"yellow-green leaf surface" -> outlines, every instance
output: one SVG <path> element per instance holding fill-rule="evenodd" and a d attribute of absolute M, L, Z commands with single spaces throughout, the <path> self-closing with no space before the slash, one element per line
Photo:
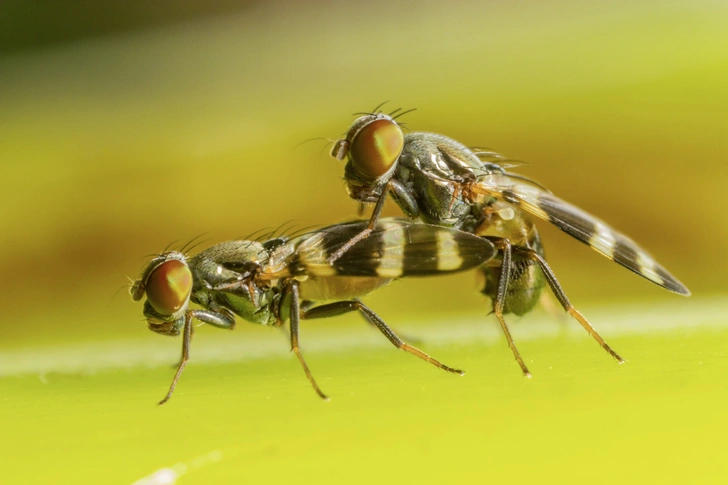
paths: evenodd
<path fill-rule="evenodd" d="M 421 340 L 421 346 L 446 363 L 466 369 L 466 377 L 452 376 L 392 348 L 379 333 L 362 325 L 304 325 L 302 338 L 309 363 L 331 402 L 321 401 L 310 387 L 281 334 L 248 327 L 231 332 L 201 331 L 193 348 L 193 359 L 171 401 L 161 407 L 155 403 L 165 394 L 179 346 L 163 338 L 16 349 L 2 358 L 4 394 L 0 411 L 5 461 L 0 478 L 4 483 L 175 483 L 322 483 L 515 481 L 589 483 L 638 482 L 685 483 L 695 480 L 718 483 L 728 478 L 721 444 L 727 427 L 725 416 L 728 324 L 725 298 L 657 305 L 634 305 L 610 310 L 594 308 L 591 314 L 606 339 L 628 359 L 619 366 L 572 321 L 557 322 L 542 316 L 514 326 L 514 334 L 535 377 L 523 379 L 493 321 L 483 324 L 483 315 L 465 315 L 434 322 L 401 322 L 402 331 Z"/>

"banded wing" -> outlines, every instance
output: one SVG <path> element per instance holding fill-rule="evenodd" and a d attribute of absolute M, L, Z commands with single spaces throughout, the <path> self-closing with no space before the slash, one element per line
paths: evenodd
<path fill-rule="evenodd" d="M 511 180 L 502 184 L 502 176 L 497 176 L 485 177 L 471 187 L 473 193 L 490 196 L 510 203 L 537 217 L 550 222 L 563 231 L 591 247 L 603 255 L 637 274 L 670 291 L 688 296 L 691 292 L 644 250 L 628 237 L 616 231 L 599 219 L 571 204 L 537 187 Z"/>
<path fill-rule="evenodd" d="M 367 227 L 368 220 L 331 226 L 302 237 L 302 241 L 297 247 L 295 264 L 297 273 L 322 276 L 370 276 L 391 279 L 407 276 L 427 276 L 469 270 L 477 267 L 495 256 L 495 247 L 487 240 L 471 234 L 448 228 L 395 219 L 382 219 L 369 236 L 357 243 L 332 264 L 327 263 L 327 258 L 352 238 Z"/>

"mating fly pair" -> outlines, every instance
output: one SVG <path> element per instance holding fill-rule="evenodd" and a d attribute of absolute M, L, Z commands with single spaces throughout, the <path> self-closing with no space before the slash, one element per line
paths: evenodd
<path fill-rule="evenodd" d="M 459 229 L 487 238 L 497 250 L 497 256 L 489 259 L 480 267 L 486 279 L 482 292 L 492 300 L 493 310 L 524 376 L 530 374 L 513 341 L 504 318 L 506 314 L 524 315 L 535 306 L 545 285 L 549 286 L 564 309 L 576 319 L 601 346 L 620 363 L 624 360 L 606 344 L 583 315 L 572 306 L 544 257 L 544 251 L 538 232 L 530 216 L 547 221 L 608 258 L 669 291 L 688 296 L 690 291 L 633 241 L 597 218 L 555 196 L 535 182 L 506 170 L 510 166 L 506 158 L 496 152 L 473 149 L 443 135 L 421 132 L 404 134 L 393 113 L 387 114 L 379 111 L 380 106 L 356 119 L 343 138 L 336 142 L 330 155 L 346 163 L 345 175 L 349 196 L 363 203 L 376 203 L 368 226 L 339 249 L 328 261 L 333 263 L 364 242 L 376 228 L 387 195 L 391 195 L 407 216 L 432 224 Z"/>
<path fill-rule="evenodd" d="M 495 255 L 495 247 L 486 239 L 454 229 L 399 220 L 380 220 L 368 237 L 330 263 L 331 256 L 367 226 L 366 221 L 334 225 L 290 239 L 278 238 L 265 241 L 232 241 L 220 243 L 192 257 L 177 251 L 165 252 L 152 260 L 129 291 L 136 302 L 146 296 L 143 313 L 151 330 L 164 335 L 183 335 L 182 358 L 170 388 L 160 405 L 170 398 L 188 360 L 194 320 L 227 329 L 234 328 L 236 315 L 252 323 L 275 326 L 290 322 L 290 343 L 314 389 L 323 398 L 327 398 L 316 383 L 299 349 L 299 320 L 325 318 L 356 311 L 382 332 L 393 345 L 446 371 L 463 375 L 462 371 L 446 366 L 420 350 L 403 342 L 380 317 L 358 299 L 400 277 L 439 275 L 472 269 L 480 266 Z M 190 302 L 199 305 L 202 309 L 189 309 Z"/>

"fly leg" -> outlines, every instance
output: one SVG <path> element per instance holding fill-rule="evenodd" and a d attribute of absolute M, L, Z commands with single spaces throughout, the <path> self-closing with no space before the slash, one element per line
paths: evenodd
<path fill-rule="evenodd" d="M 218 328 L 233 330 L 235 327 L 235 314 L 230 310 L 217 304 L 217 303 L 213 301 L 209 303 L 209 310 L 197 310 L 193 311 L 193 317 L 203 322 Z"/>
<path fill-rule="evenodd" d="M 191 340 L 194 333 L 194 327 L 189 330 L 191 331 L 190 332 L 189 341 L 187 346 L 184 345 L 184 340 L 183 343 L 182 353 L 179 361 L 175 364 L 170 367 L 174 368 L 179 368 L 185 361 L 185 353 L 189 350 L 187 349 L 191 344 Z M 165 397 L 165 401 L 158 403 L 161 404 L 167 401 Z M 183 330 L 183 340 L 184 339 L 184 332 Z"/>
<path fill-rule="evenodd" d="M 549 286 L 563 308 L 582 325 L 583 328 L 596 340 L 599 345 L 621 364 L 625 360 L 620 356 L 608 345 L 587 320 L 570 302 L 560 285 L 555 275 L 543 257 L 531 250 L 525 248 L 517 247 L 516 250 L 523 254 L 537 263 L 546 277 Z"/>
<path fill-rule="evenodd" d="M 203 322 L 218 328 L 233 330 L 235 327 L 235 314 L 227 308 L 221 307 L 213 302 L 209 303 L 210 310 L 198 310 L 192 311 L 193 317 Z M 184 345 L 181 360 L 173 367 L 179 367 L 185 359 Z M 194 326 L 190 331 L 190 340 L 189 344 L 191 344 L 191 340 L 194 333 Z"/>
<path fill-rule="evenodd" d="M 303 300 L 300 305 L 302 318 L 306 319 L 317 318 L 323 318 L 319 316 L 310 317 L 308 314 L 309 310 L 313 309 L 315 305 L 315 302 L 306 300 Z M 422 339 L 412 336 L 408 335 L 404 335 L 406 340 L 416 343 L 421 343 Z M 373 328 L 378 329 L 377 325 L 369 318 L 365 317 L 366 323 Z M 336 313 L 329 316 L 335 316 L 341 313 Z M 346 312 L 354 310 L 349 310 Z"/>
<path fill-rule="evenodd" d="M 301 317 L 306 318 L 301 315 L 301 307 L 299 299 L 299 283 L 296 281 L 292 281 L 289 286 L 291 295 L 290 304 L 290 332 L 291 350 L 295 353 L 299 360 L 309 381 L 318 395 L 323 399 L 328 401 L 330 399 L 320 389 L 313 377 L 300 351 L 299 344 L 299 321 Z"/>
<path fill-rule="evenodd" d="M 189 360 L 189 350 L 193 331 L 192 322 L 194 318 L 209 324 L 224 328 L 234 328 L 234 316 L 228 312 L 217 312 L 205 310 L 190 310 L 185 315 L 185 322 L 183 332 L 183 338 L 182 355 L 177 370 L 167 394 L 158 404 L 161 405 L 165 403 L 171 398 L 180 377 Z"/>
<path fill-rule="evenodd" d="M 333 264 L 338 259 L 347 251 L 357 243 L 370 235 L 374 228 L 382 212 L 385 200 L 390 189 L 390 185 L 388 182 L 384 187 L 380 196 L 376 203 L 371 217 L 369 223 L 365 229 L 348 241 L 327 259 L 328 264 Z"/>
<path fill-rule="evenodd" d="M 369 236 L 374 229 L 381 215 L 387 195 L 390 193 L 397 203 L 407 216 L 413 219 L 419 217 L 420 211 L 416 200 L 404 185 L 394 180 L 391 180 L 385 184 L 373 210 L 372 215 L 366 228 L 348 241 L 327 259 L 328 264 L 332 264 L 357 243 Z"/>
<path fill-rule="evenodd" d="M 524 376 L 530 378 L 531 374 L 516 347 L 504 318 L 504 308 L 509 282 L 512 257 L 512 247 L 509 241 L 504 238 L 488 238 L 497 248 L 501 250 L 502 256 L 501 269 L 497 291 L 494 301 L 494 312 L 500 324 L 506 338 L 508 346 L 512 351 L 521 369 Z"/>
<path fill-rule="evenodd" d="M 355 311 L 359 311 L 370 323 L 377 327 L 394 346 L 418 357 L 430 363 L 443 370 L 460 375 L 464 375 L 464 371 L 452 368 L 443 364 L 419 349 L 403 342 L 381 318 L 359 300 L 347 300 L 323 305 L 310 309 L 303 314 L 302 318 L 306 319 L 323 318 L 336 316 Z"/>
<path fill-rule="evenodd" d="M 167 394 L 158 404 L 161 405 L 167 402 L 171 397 L 179 379 L 189 360 L 189 349 L 191 341 L 192 331 L 192 312 L 188 311 L 185 316 L 185 322 L 183 332 L 183 337 L 182 356 L 177 370 Z"/>

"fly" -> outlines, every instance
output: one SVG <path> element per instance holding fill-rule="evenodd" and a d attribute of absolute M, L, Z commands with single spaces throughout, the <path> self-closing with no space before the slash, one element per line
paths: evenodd
<path fill-rule="evenodd" d="M 484 263 L 481 268 L 486 280 L 482 293 L 489 297 L 508 344 L 525 377 L 531 375 L 514 343 L 504 318 L 505 314 L 523 315 L 535 306 L 545 285 L 549 286 L 566 312 L 572 315 L 601 346 L 620 363 L 625 362 L 598 334 L 587 320 L 570 302 L 545 259 L 545 254 L 537 229 L 530 216 L 545 220 L 615 262 L 669 291 L 688 296 L 689 290 L 633 241 L 590 214 L 555 196 L 546 189 L 522 176 L 507 171 L 509 161 L 494 151 L 472 149 L 444 135 L 422 132 L 404 134 L 394 115 L 378 111 L 380 107 L 356 119 L 343 138 L 335 143 L 330 155 L 339 160 L 346 160 L 345 178 L 349 195 L 359 202 L 376 204 L 367 226 L 331 256 L 331 263 L 353 250 L 375 230 L 387 195 L 391 196 L 407 216 L 432 224 L 455 228 L 488 238 L 497 250 L 497 255 Z"/>
<path fill-rule="evenodd" d="M 280 326 L 289 320 L 291 348 L 300 362 L 309 381 L 319 396 L 328 399 L 316 383 L 301 353 L 299 345 L 299 320 L 331 317 L 356 311 L 382 332 L 393 345 L 446 371 L 462 375 L 462 371 L 443 364 L 422 351 L 403 342 L 381 318 L 358 299 L 400 277 L 441 275 L 476 268 L 492 258 L 496 251 L 490 240 L 457 230 L 400 220 L 386 219 L 381 221 L 368 238 L 332 263 L 328 262 L 329 257 L 367 225 L 366 221 L 334 225 L 291 239 L 277 238 L 266 241 L 231 241 L 220 243 L 192 257 L 176 251 L 163 253 L 153 259 L 130 289 L 133 300 L 138 301 L 146 296 L 143 313 L 151 330 L 164 335 L 183 335 L 182 358 L 169 390 L 160 405 L 169 400 L 188 361 L 194 319 L 224 329 L 234 329 L 236 315 L 249 322 L 263 325 Z M 199 305 L 201 309 L 190 309 L 190 302 Z"/>

